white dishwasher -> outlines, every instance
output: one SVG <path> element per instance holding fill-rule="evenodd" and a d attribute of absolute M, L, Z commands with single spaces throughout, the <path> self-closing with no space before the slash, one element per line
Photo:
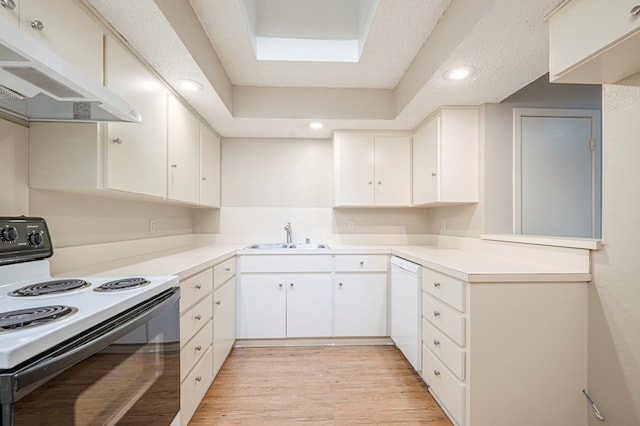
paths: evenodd
<path fill-rule="evenodd" d="M 421 278 L 422 266 L 394 256 L 391 260 L 391 338 L 417 372 L 421 371 Z"/>

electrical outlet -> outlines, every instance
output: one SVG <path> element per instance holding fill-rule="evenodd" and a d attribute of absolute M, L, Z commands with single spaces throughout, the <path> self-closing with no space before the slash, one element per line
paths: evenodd
<path fill-rule="evenodd" d="M 156 232 L 156 221 L 152 219 L 150 219 L 149 222 L 149 233 L 152 234 Z"/>
<path fill-rule="evenodd" d="M 348 230 L 351 231 L 355 231 L 355 222 L 353 221 L 348 221 L 347 226 L 348 224 Z"/>

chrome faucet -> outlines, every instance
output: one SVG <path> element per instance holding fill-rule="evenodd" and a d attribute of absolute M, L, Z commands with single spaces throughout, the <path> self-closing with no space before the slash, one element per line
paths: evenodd
<path fill-rule="evenodd" d="M 291 244 L 292 242 L 292 229 L 291 224 L 292 223 L 288 222 L 284 229 L 286 232 L 286 242 L 287 244 Z"/>

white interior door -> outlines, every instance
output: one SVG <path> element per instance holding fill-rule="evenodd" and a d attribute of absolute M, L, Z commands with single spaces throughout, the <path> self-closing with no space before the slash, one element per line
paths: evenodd
<path fill-rule="evenodd" d="M 519 234 L 593 238 L 599 236 L 600 200 L 596 195 L 600 180 L 599 161 L 599 111 L 515 109 L 515 167 L 516 171 L 515 200 L 515 232 Z"/>

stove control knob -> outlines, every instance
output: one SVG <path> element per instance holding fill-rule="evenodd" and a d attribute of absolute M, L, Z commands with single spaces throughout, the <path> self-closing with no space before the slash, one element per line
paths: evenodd
<path fill-rule="evenodd" d="M 7 242 L 13 242 L 17 240 L 18 238 L 18 232 L 16 228 L 12 226 L 7 226 L 0 231 L 0 240 Z"/>
<path fill-rule="evenodd" d="M 38 232 L 35 232 L 28 235 L 28 241 L 29 245 L 34 247 L 38 247 L 42 245 L 44 240 L 43 239 L 42 233 Z"/>

